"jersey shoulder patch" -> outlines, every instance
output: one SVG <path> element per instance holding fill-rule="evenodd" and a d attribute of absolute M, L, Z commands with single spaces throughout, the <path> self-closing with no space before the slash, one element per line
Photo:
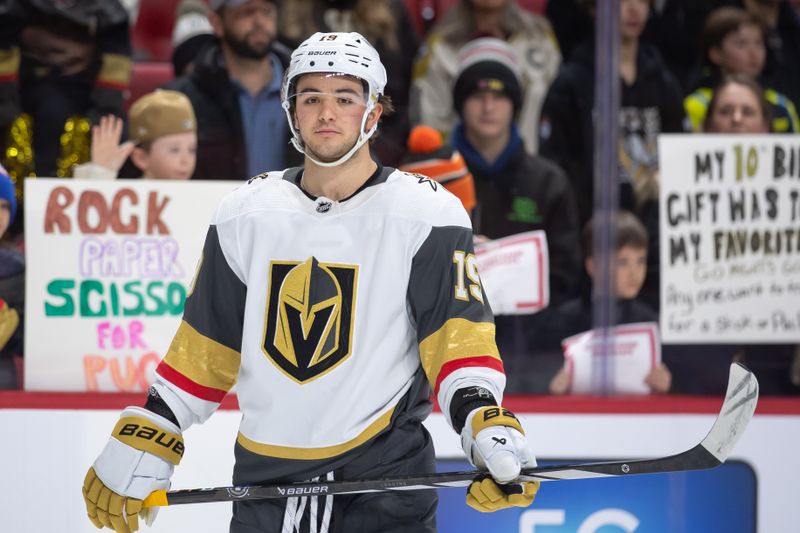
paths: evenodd
<path fill-rule="evenodd" d="M 256 175 L 247 180 L 247 184 L 250 185 L 257 181 L 257 180 L 261 180 L 269 178 L 271 174 L 275 174 L 274 173 L 273 171 L 272 173 L 268 171 L 269 172 L 264 172 Z"/>
<path fill-rule="evenodd" d="M 279 194 L 278 191 L 284 171 L 272 171 L 262 173 L 252 177 L 246 182 L 224 196 L 221 200 L 213 219 L 213 223 L 218 224 L 231 219 L 248 210 L 255 199 L 267 196 L 272 196 Z"/>
<path fill-rule="evenodd" d="M 437 181 L 429 177 L 422 174 L 416 173 L 407 173 L 412 177 L 417 180 L 417 184 L 422 185 L 428 185 L 434 192 L 438 191 L 440 186 Z"/>
<path fill-rule="evenodd" d="M 433 179 L 425 175 L 400 171 L 395 171 L 387 180 L 387 184 L 391 189 L 392 207 L 401 215 L 422 220 L 434 226 L 457 226 L 472 227 L 469 218 L 460 201 L 444 187 Z"/>

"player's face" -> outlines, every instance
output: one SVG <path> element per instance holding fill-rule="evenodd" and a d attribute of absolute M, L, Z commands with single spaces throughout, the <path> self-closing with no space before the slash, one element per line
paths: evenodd
<path fill-rule="evenodd" d="M 175 134 L 166 135 L 157 139 L 151 143 L 149 152 L 138 149 L 138 156 L 133 160 L 140 168 L 146 178 L 155 179 L 188 180 L 194 171 L 196 162 L 197 136 L 192 132 Z"/>
<path fill-rule="evenodd" d="M 462 111 L 462 118 L 468 135 L 472 138 L 480 140 L 490 140 L 508 134 L 513 118 L 513 104 L 510 98 L 498 92 L 487 90 L 482 90 L 474 93 L 466 99 Z"/>
<path fill-rule="evenodd" d="M 334 162 L 349 151 L 358 139 L 362 120 L 366 107 L 366 96 L 361 81 L 350 76 L 323 74 L 307 74 L 297 81 L 294 99 L 295 126 L 298 131 L 307 151 L 316 159 L 323 162 Z M 369 129 L 377 119 L 378 105 L 374 110 L 370 112 L 365 129 Z"/>
<path fill-rule="evenodd" d="M 621 0 L 620 5 L 621 10 L 620 27 L 621 35 L 623 39 L 632 40 L 638 39 L 644 29 L 649 14 L 650 4 L 650 0 Z"/>
<path fill-rule="evenodd" d="M 264 0 L 251 0 L 240 6 L 236 7 L 225 7 L 222 12 L 215 33 L 239 56 L 251 59 L 262 59 L 268 54 L 277 32 L 277 7 L 273 2 Z"/>
<path fill-rule="evenodd" d="M 718 91 L 716 98 L 716 103 L 708 123 L 708 133 L 767 133 L 769 129 L 758 98 L 749 87 L 734 83 L 730 83 Z"/>
<path fill-rule="evenodd" d="M 725 37 L 720 47 L 715 48 L 710 51 L 710 59 L 715 63 L 726 73 L 738 73 L 753 77 L 759 76 L 764 67 L 766 52 L 762 31 L 757 25 L 745 25 Z"/>
<path fill-rule="evenodd" d="M 629 299 L 636 297 L 644 281 L 646 272 L 646 249 L 629 246 L 624 246 L 616 252 L 615 259 L 615 272 L 616 294 L 618 298 Z"/>

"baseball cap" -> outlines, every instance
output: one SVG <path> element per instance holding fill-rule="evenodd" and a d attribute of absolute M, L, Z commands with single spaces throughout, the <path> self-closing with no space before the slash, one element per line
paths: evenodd
<path fill-rule="evenodd" d="M 166 135 L 189 132 L 196 132 L 197 126 L 194 112 L 190 100 L 183 93 L 169 90 L 157 90 L 141 97 L 133 104 L 129 111 L 129 136 L 132 141 L 139 143 L 150 141 Z"/>

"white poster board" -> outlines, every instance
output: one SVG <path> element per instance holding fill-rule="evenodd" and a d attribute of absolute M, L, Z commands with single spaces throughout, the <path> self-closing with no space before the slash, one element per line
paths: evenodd
<path fill-rule="evenodd" d="M 620 325 L 612 328 L 609 334 L 611 341 L 607 357 L 611 358 L 607 365 L 611 373 L 610 377 L 611 393 L 620 394 L 650 394 L 650 388 L 645 382 L 645 378 L 661 361 L 661 346 L 657 324 L 653 322 L 644 322 Z M 591 330 L 563 339 L 562 344 L 567 372 L 569 376 L 569 392 L 575 394 L 591 394 L 595 392 L 592 387 L 595 355 L 595 342 L 597 338 Z"/>
<path fill-rule="evenodd" d="M 108 182 L 84 180 L 38 178 L 25 180 L 26 311 L 25 322 L 25 386 L 26 390 L 97 391 L 145 391 L 180 322 L 187 289 L 194 274 L 211 216 L 220 198 L 240 182 L 190 182 L 151 180 L 123 180 Z"/>
<path fill-rule="evenodd" d="M 545 231 L 535 230 L 477 244 L 475 248 L 481 281 L 495 315 L 534 314 L 549 305 L 549 255 Z"/>
<path fill-rule="evenodd" d="M 793 135 L 694 135 L 660 135 L 661 186 L 660 201 L 661 332 L 664 343 L 788 343 L 800 341 L 800 137 Z"/>

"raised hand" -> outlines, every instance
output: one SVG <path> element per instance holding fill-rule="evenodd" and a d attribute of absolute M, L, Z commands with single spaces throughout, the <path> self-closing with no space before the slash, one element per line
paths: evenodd
<path fill-rule="evenodd" d="M 135 147 L 131 141 L 120 144 L 124 121 L 114 115 L 107 115 L 100 118 L 100 123 L 92 127 L 91 159 L 93 163 L 113 171 L 118 172 Z"/>

